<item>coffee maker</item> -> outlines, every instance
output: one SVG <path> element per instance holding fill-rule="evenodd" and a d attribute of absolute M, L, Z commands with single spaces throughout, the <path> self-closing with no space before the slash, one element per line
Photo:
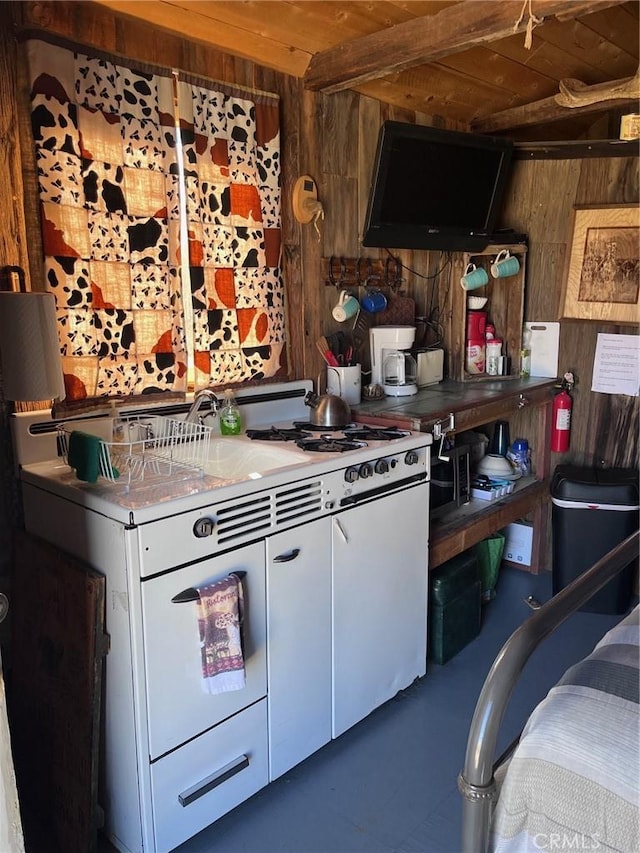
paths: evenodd
<path fill-rule="evenodd" d="M 416 379 L 417 368 L 415 360 L 408 351 L 413 346 L 416 330 L 414 326 L 378 326 L 370 329 L 370 341 L 372 374 L 371 381 L 372 385 L 380 385 L 387 396 L 406 396 L 416 394 L 418 389 Z"/>

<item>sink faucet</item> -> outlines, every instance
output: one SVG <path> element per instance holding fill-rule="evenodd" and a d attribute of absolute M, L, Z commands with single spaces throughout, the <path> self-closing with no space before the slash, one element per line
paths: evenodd
<path fill-rule="evenodd" d="M 203 417 L 199 413 L 202 404 L 204 400 L 209 400 L 209 411 L 205 414 L 211 414 L 216 415 L 219 404 L 219 400 L 212 390 L 206 388 L 199 391 L 195 394 L 193 402 L 183 422 L 193 424 L 202 423 Z"/>

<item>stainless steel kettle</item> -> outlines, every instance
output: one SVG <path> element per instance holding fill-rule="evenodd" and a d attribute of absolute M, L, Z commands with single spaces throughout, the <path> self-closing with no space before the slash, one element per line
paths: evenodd
<path fill-rule="evenodd" d="M 304 400 L 305 404 L 311 408 L 310 418 L 310 422 L 315 426 L 330 428 L 339 428 L 347 426 L 350 422 L 351 418 L 351 411 L 349 405 L 340 397 L 335 395 L 327 394 L 319 396 L 312 391 L 309 391 Z"/>

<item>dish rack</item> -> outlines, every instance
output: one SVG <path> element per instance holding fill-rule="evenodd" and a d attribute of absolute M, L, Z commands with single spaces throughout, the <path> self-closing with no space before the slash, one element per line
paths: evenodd
<path fill-rule="evenodd" d="M 72 433 L 77 430 L 96 439 L 89 438 L 91 452 L 95 452 L 98 475 L 104 481 L 123 487 L 126 493 L 132 484 L 144 481 L 156 483 L 169 476 L 173 479 L 184 479 L 196 476 L 203 477 L 208 458 L 212 428 L 202 425 L 160 416 L 126 418 L 122 420 L 122 441 L 108 441 L 90 432 L 90 426 L 70 423 L 61 424 L 58 428 L 58 449 L 65 462 L 69 465 L 69 450 Z"/>

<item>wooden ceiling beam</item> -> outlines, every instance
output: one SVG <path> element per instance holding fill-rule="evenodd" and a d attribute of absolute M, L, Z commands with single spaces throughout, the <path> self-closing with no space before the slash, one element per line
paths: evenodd
<path fill-rule="evenodd" d="M 304 76 L 305 88 L 330 94 L 419 65 L 427 64 L 478 45 L 484 45 L 525 31 L 528 23 L 528 11 L 519 24 L 515 27 L 521 3 L 506 3 L 501 0 L 474 0 L 474 2 L 461 2 L 446 8 L 435 14 L 412 19 L 388 28 L 341 44 L 315 54 L 312 58 Z M 624 0 L 532 0 L 532 12 L 538 18 L 561 16 L 574 18 L 621 4 Z"/>
<path fill-rule="evenodd" d="M 519 128 L 545 124 L 567 119 L 582 115 L 632 107 L 637 108 L 638 102 L 636 98 L 623 98 L 587 104 L 569 109 L 558 104 L 555 95 L 541 100 L 502 111 L 472 121 L 470 127 L 473 132 L 490 134 Z"/>

